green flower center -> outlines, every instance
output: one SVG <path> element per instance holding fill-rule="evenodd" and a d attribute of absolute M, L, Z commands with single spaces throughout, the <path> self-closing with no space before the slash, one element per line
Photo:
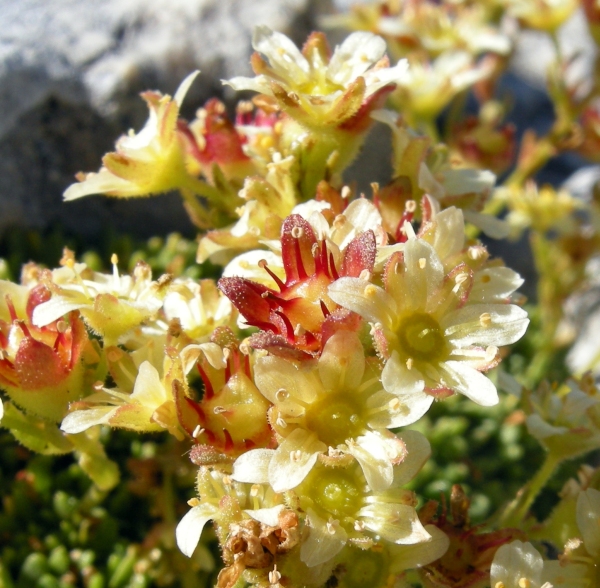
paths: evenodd
<path fill-rule="evenodd" d="M 441 359 L 446 353 L 446 344 L 443 332 L 436 320 L 429 315 L 424 313 L 415 313 L 404 318 L 401 322 L 398 331 L 398 338 L 403 354 L 408 358 L 429 362 L 433 362 Z"/>
<path fill-rule="evenodd" d="M 360 414 L 360 409 L 354 398 L 347 392 L 342 392 L 328 395 L 311 405 L 306 414 L 306 425 L 308 429 L 317 433 L 319 439 L 328 445 L 334 448 L 343 443 L 349 438 L 354 438 L 363 433 L 366 428 L 364 420 Z"/>
<path fill-rule="evenodd" d="M 354 481 L 341 468 L 325 469 L 320 469 L 318 475 L 310 476 L 310 489 L 309 493 L 316 506 L 325 511 L 320 513 L 326 520 L 331 516 L 342 520 L 347 517 L 354 518 L 361 505 L 361 492 Z"/>

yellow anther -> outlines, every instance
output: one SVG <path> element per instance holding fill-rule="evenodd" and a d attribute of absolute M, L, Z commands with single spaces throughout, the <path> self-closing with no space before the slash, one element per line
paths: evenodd
<path fill-rule="evenodd" d="M 250 496 L 253 497 L 257 497 L 259 493 L 260 489 L 260 486 L 257 484 L 253 484 L 250 490 Z"/>
<path fill-rule="evenodd" d="M 422 270 L 423 269 L 426 267 L 427 263 L 427 259 L 425 258 L 420 258 L 418 261 L 419 266 Z"/>
<path fill-rule="evenodd" d="M 377 287 L 371 284 L 370 284 L 365 287 L 363 292 L 365 297 L 370 298 L 374 298 L 377 294 Z"/>
<path fill-rule="evenodd" d="M 232 486 L 233 482 L 232 478 L 230 476 L 226 475 L 224 475 L 222 479 L 223 484 L 226 486 Z"/>
<path fill-rule="evenodd" d="M 275 565 L 273 570 L 269 572 L 268 579 L 269 577 L 269 584 L 274 585 L 278 584 L 281 578 L 281 575 L 277 570 Z"/>
<path fill-rule="evenodd" d="M 290 452 L 290 460 L 293 462 L 297 462 L 301 460 L 302 458 L 302 451 L 300 450 L 295 450 Z"/>
<path fill-rule="evenodd" d="M 408 370 L 411 370 L 414 364 L 414 360 L 412 358 L 408 358 L 406 361 L 406 366 Z"/>
<path fill-rule="evenodd" d="M 192 437 L 195 439 L 199 437 L 204 431 L 205 429 L 203 428 L 199 425 L 197 425 L 194 430 L 192 434 Z"/>
<path fill-rule="evenodd" d="M 393 398 L 393 399 L 389 401 L 388 406 L 391 411 L 396 412 L 400 410 L 401 406 L 401 404 L 398 398 Z"/>
<path fill-rule="evenodd" d="M 65 333 L 68 328 L 68 324 L 67 322 L 63 320 L 59 320 L 56 324 L 57 331 L 60 333 Z"/>
<path fill-rule="evenodd" d="M 302 237 L 303 235 L 303 229 L 300 227 L 296 226 L 292 228 L 291 233 L 292 237 L 298 239 Z"/>
<path fill-rule="evenodd" d="M 344 199 L 348 199 L 351 195 L 351 189 L 347 186 L 343 186 L 340 193 L 342 198 Z"/>
<path fill-rule="evenodd" d="M 110 260 L 112 265 L 114 265 L 118 264 L 118 258 L 117 254 L 113 253 Z"/>
<path fill-rule="evenodd" d="M 191 499 L 187 501 L 187 504 L 192 507 L 195 507 L 200 505 L 201 504 L 199 499 L 197 498 L 191 498 Z"/>
<path fill-rule="evenodd" d="M 529 588 L 531 587 L 531 583 L 529 579 L 523 577 L 518 580 L 518 584 L 519 588 Z"/>
<path fill-rule="evenodd" d="M 490 313 L 486 312 L 485 312 L 480 315 L 479 320 L 481 326 L 485 328 L 489 327 L 492 323 L 492 319 Z"/>
<path fill-rule="evenodd" d="M 405 204 L 405 210 L 410 213 L 411 213 L 415 212 L 417 208 L 417 204 L 415 200 L 407 200 Z"/>

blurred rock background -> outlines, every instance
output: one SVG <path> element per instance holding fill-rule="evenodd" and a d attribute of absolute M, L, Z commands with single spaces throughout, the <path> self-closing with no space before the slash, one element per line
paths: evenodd
<path fill-rule="evenodd" d="M 233 102 L 233 92 L 225 93 L 219 80 L 237 75 L 248 75 L 252 28 L 259 23 L 284 32 L 300 45 L 323 14 L 350 7 L 352 0 L 99 0 L 0 0 L 0 172 L 0 240 L 16 228 L 31 228 L 43 231 L 59 225 L 67 234 L 79 235 L 86 242 L 94 242 L 109 228 L 144 238 L 177 230 L 192 237 L 195 233 L 176 194 L 128 202 L 94 196 L 63 205 L 62 193 L 78 171 L 97 171 L 103 153 L 112 149 L 116 138 L 130 128 L 139 129 L 147 118 L 147 108 L 137 93 L 150 88 L 172 94 L 186 74 L 197 67 L 202 73 L 186 98 L 182 114 L 188 117 L 211 96 L 217 95 Z M 551 123 L 552 107 L 544 92 L 544 74 L 553 51 L 549 41 L 534 33 L 524 33 L 519 40 L 510 74 L 501 89 L 511 95 L 515 105 L 512 117 L 519 125 L 544 130 Z M 368 140 L 377 149 L 365 149 L 365 155 L 349 171 L 348 179 L 358 179 L 360 188 L 367 190 L 370 180 L 385 181 L 388 165 L 385 153 L 385 131 L 381 130 Z M 566 54 L 580 53 L 583 74 L 593 66 L 594 46 L 588 36 L 580 13 L 560 31 Z M 544 171 L 542 179 L 559 183 L 583 163 L 575 157 L 564 157 Z M 334 32 L 331 39 L 340 40 L 341 34 Z"/>

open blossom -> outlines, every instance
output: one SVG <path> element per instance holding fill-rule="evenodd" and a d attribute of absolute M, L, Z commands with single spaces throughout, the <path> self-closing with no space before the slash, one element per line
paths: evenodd
<path fill-rule="evenodd" d="M 152 281 L 150 266 L 142 262 L 138 262 L 132 276 L 119 274 L 117 266 L 117 256 L 113 256 L 113 274 L 105 274 L 93 271 L 82 263 L 76 263 L 71 252 L 67 252 L 61 268 L 55 270 L 44 277 L 44 283 L 53 296 L 37 306 L 33 313 L 33 324 L 42 327 L 77 309 L 90 328 L 103 337 L 106 346 L 115 345 L 119 338 L 155 315 L 162 305 L 171 277 L 165 276 L 157 281 Z"/>
<path fill-rule="evenodd" d="M 527 313 L 515 305 L 500 302 L 496 296 L 474 287 L 477 275 L 463 260 L 448 270 L 435 248 L 424 240 L 413 235 L 404 245 L 403 251 L 392 256 L 386 268 L 384 289 L 361 278 L 339 278 L 329 288 L 329 296 L 340 305 L 355 312 L 371 323 L 375 345 L 386 363 L 382 373 L 382 382 L 385 389 L 413 408 L 405 424 L 415 421 L 425 413 L 435 398 L 442 398 L 455 392 L 465 395 L 483 406 L 491 406 L 498 402 L 496 387 L 481 373 L 498 364 L 498 347 L 513 343 L 523 335 L 528 324 Z M 513 286 L 508 288 L 508 296 L 515 290 Z"/>
<path fill-rule="evenodd" d="M 392 95 L 392 99 L 413 125 L 418 125 L 422 121 L 431 121 L 440 113 L 457 94 L 489 76 L 492 70 L 484 63 L 477 63 L 469 53 L 462 51 L 453 51 L 442 54 L 431 62 L 414 60 L 410 60 L 410 66 L 398 81 L 398 86 Z"/>
<path fill-rule="evenodd" d="M 177 120 L 182 101 L 198 73 L 197 71 L 188 76 L 182 83 L 173 98 L 156 92 L 145 92 L 142 96 L 149 106 L 149 118 L 143 129 L 137 134 L 132 133 L 119 139 L 116 152 L 105 155 L 103 159 L 103 166 L 98 173 L 80 174 L 80 183 L 71 185 L 64 194 L 65 200 L 72 200 L 92 194 L 105 194 L 110 196 L 125 197 L 149 196 L 178 188 L 185 184 L 187 178 L 185 145 L 182 137 L 177 132 Z"/>
<path fill-rule="evenodd" d="M 505 55 L 510 49 L 510 39 L 487 22 L 488 14 L 485 6 L 476 4 L 454 3 L 443 3 L 427 0 L 421 0 L 417 2 L 397 2 L 389 0 L 375 3 L 367 3 L 352 5 L 352 13 L 337 15 L 327 18 L 325 22 L 360 30 L 368 30 L 384 37 L 393 55 L 402 56 L 418 50 L 424 51 L 431 56 L 455 49 L 464 49 L 475 55 L 488 51 Z"/>
<path fill-rule="evenodd" d="M 306 126 L 317 128 L 327 125 L 339 126 L 352 120 L 352 125 L 357 123 L 356 116 L 360 113 L 362 119 L 376 101 L 380 92 L 387 86 L 396 82 L 406 69 L 404 60 L 391 69 L 385 54 L 386 45 L 383 39 L 367 32 L 352 33 L 331 55 L 324 37 L 321 33 L 312 33 L 301 52 L 289 38 L 264 26 L 255 28 L 252 47 L 257 51 L 252 58 L 252 65 L 257 76 L 253 78 L 237 77 L 226 82 L 237 90 L 254 90 L 274 99 L 281 109 Z M 259 54 L 264 55 L 268 61 L 264 60 Z"/>
<path fill-rule="evenodd" d="M 185 397 L 189 396 L 186 376 L 195 364 L 196 358 L 203 353 L 218 367 L 222 366 L 223 359 L 221 351 L 215 343 L 206 343 L 202 345 L 190 346 L 178 354 L 172 346 L 167 348 L 161 368 L 162 374 L 149 360 L 140 364 L 131 391 L 99 386 L 96 392 L 71 405 L 71 412 L 62 420 L 61 429 L 67 433 L 74 434 L 84 431 L 93 426 L 102 424 L 142 432 L 157 432 L 165 429 L 179 439 L 183 438 L 179 414 Z"/>
<path fill-rule="evenodd" d="M 281 236 L 281 253 L 286 276 L 283 282 L 262 263 L 277 285 L 277 290 L 241 277 L 226 277 L 219 279 L 219 288 L 229 297 L 249 325 L 256 326 L 263 331 L 252 338 L 251 345 L 272 351 L 287 350 L 298 357 L 318 353 L 329 336 L 343 324 L 348 331 L 357 328 L 359 319 L 332 302 L 327 293 L 327 287 L 339 276 L 359 276 L 363 272 L 371 272 L 375 263 L 376 243 L 374 232 L 370 229 L 355 235 L 341 252 L 336 244 L 324 239 L 319 240 L 312 226 L 297 213 L 286 218 L 283 224 Z"/>
<path fill-rule="evenodd" d="M 270 451 L 260 449 L 245 453 L 234 463 L 234 477 L 244 481 L 269 457 L 268 481 L 277 492 L 293 489 L 306 477 L 321 456 L 333 464 L 355 460 L 359 463 L 368 484 L 374 490 L 381 491 L 390 486 L 393 480 L 394 465 L 401 464 L 411 450 L 411 459 L 426 458 L 429 452 L 428 442 L 416 432 L 411 432 L 412 447 L 408 449 L 403 434 L 395 435 L 386 429 L 401 426 L 408 411 L 394 396 L 380 389 L 378 368 L 369 369 L 365 361 L 363 348 L 356 334 L 348 331 L 338 331 L 327 342 L 317 364 L 310 367 L 278 357 L 258 358 L 255 369 L 255 382 L 260 391 L 274 406 L 270 412 L 270 421 L 282 440 L 278 448 Z"/>
<path fill-rule="evenodd" d="M 529 414 L 526 423 L 529 433 L 535 437 L 543 447 L 554 455 L 570 458 L 589 452 L 600 447 L 600 394 L 594 382 L 592 374 L 588 373 L 578 381 L 571 380 L 562 390 L 554 390 L 548 383 L 542 383 L 535 392 L 528 393 L 526 397 Z"/>

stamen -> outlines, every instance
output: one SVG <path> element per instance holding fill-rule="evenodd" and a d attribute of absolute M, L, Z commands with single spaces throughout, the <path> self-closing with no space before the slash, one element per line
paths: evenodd
<path fill-rule="evenodd" d="M 491 345 L 486 348 L 485 352 L 486 356 L 485 357 L 486 361 L 491 361 L 496 358 L 497 355 L 499 350 L 497 346 Z"/>
<path fill-rule="evenodd" d="M 415 212 L 417 208 L 417 204 L 415 200 L 407 200 L 405 204 L 405 208 L 406 212 L 413 213 Z"/>
<path fill-rule="evenodd" d="M 408 358 L 406 362 L 406 366 L 408 370 L 411 370 L 413 366 L 414 362 L 415 361 L 411 358 Z"/>
<path fill-rule="evenodd" d="M 281 575 L 277 570 L 275 565 L 273 570 L 269 572 L 268 578 L 271 585 L 275 585 L 278 584 L 282 576 Z"/>
<path fill-rule="evenodd" d="M 250 492 L 250 496 L 253 497 L 257 497 L 259 493 L 260 489 L 260 486 L 257 484 L 253 484 L 251 487 Z"/>
<path fill-rule="evenodd" d="M 359 277 L 359 279 L 366 281 L 369 281 L 371 277 L 371 273 L 369 270 L 365 269 L 364 269 L 360 272 Z"/>
<path fill-rule="evenodd" d="M 480 324 L 482 327 L 487 328 L 492 325 L 492 319 L 490 313 L 486 312 L 485 312 L 481 314 L 479 318 Z"/>
<path fill-rule="evenodd" d="M 190 507 L 195 507 L 200 505 L 201 504 L 199 499 L 194 497 L 188 500 L 187 503 Z"/>
<path fill-rule="evenodd" d="M 420 269 L 425 269 L 425 268 L 427 264 L 427 259 L 425 258 L 420 258 L 418 261 L 418 262 Z"/>
<path fill-rule="evenodd" d="M 347 186 L 343 186 L 340 193 L 342 198 L 344 199 L 348 199 L 350 197 L 351 193 L 351 189 Z"/>
<path fill-rule="evenodd" d="M 302 459 L 302 455 L 303 455 L 301 450 L 295 450 L 290 452 L 290 459 L 293 463 L 297 463 L 298 462 Z"/>
<path fill-rule="evenodd" d="M 118 290 L 120 284 L 120 280 L 118 268 L 117 263 L 118 265 L 118 257 L 114 252 L 111 257 L 111 263 L 113 267 L 113 281 L 115 290 Z"/>
<path fill-rule="evenodd" d="M 335 535 L 339 527 L 339 521 L 330 518 L 326 525 L 327 532 L 331 535 Z"/>
<path fill-rule="evenodd" d="M 222 479 L 224 486 L 231 486 L 233 485 L 233 481 L 231 477 L 227 475 L 224 475 Z"/>
<path fill-rule="evenodd" d="M 299 239 L 303 236 L 303 232 L 304 233 L 302 228 L 298 226 L 292 227 L 291 234 L 295 239 Z"/>
<path fill-rule="evenodd" d="M 473 260 L 480 260 L 487 256 L 487 252 L 484 246 L 473 246 L 469 247 L 468 252 L 468 257 Z"/>
<path fill-rule="evenodd" d="M 277 285 L 280 291 L 281 291 L 285 288 L 285 284 L 268 268 L 267 260 L 261 259 L 258 263 L 259 267 L 267 272 Z"/>
<path fill-rule="evenodd" d="M 407 221 L 406 220 L 403 224 L 402 229 L 403 229 L 403 233 L 406 234 L 407 238 L 412 239 L 416 238 L 416 234 L 414 229 L 411 223 Z"/>
<path fill-rule="evenodd" d="M 529 588 L 531 587 L 531 583 L 530 580 L 524 577 L 523 577 L 518 580 L 518 584 L 519 588 Z"/>
<path fill-rule="evenodd" d="M 377 291 L 378 291 L 377 287 L 372 284 L 368 284 L 364 289 L 363 293 L 365 297 L 369 298 L 373 298 L 377 295 Z"/>
<path fill-rule="evenodd" d="M 393 399 L 389 401 L 388 406 L 389 407 L 390 411 L 394 412 L 394 413 L 399 411 L 401 407 L 401 404 L 398 398 L 393 398 Z"/>
<path fill-rule="evenodd" d="M 197 425 L 192 433 L 192 437 L 195 439 L 196 439 L 204 432 L 204 428 L 203 428 L 199 425 Z"/>

